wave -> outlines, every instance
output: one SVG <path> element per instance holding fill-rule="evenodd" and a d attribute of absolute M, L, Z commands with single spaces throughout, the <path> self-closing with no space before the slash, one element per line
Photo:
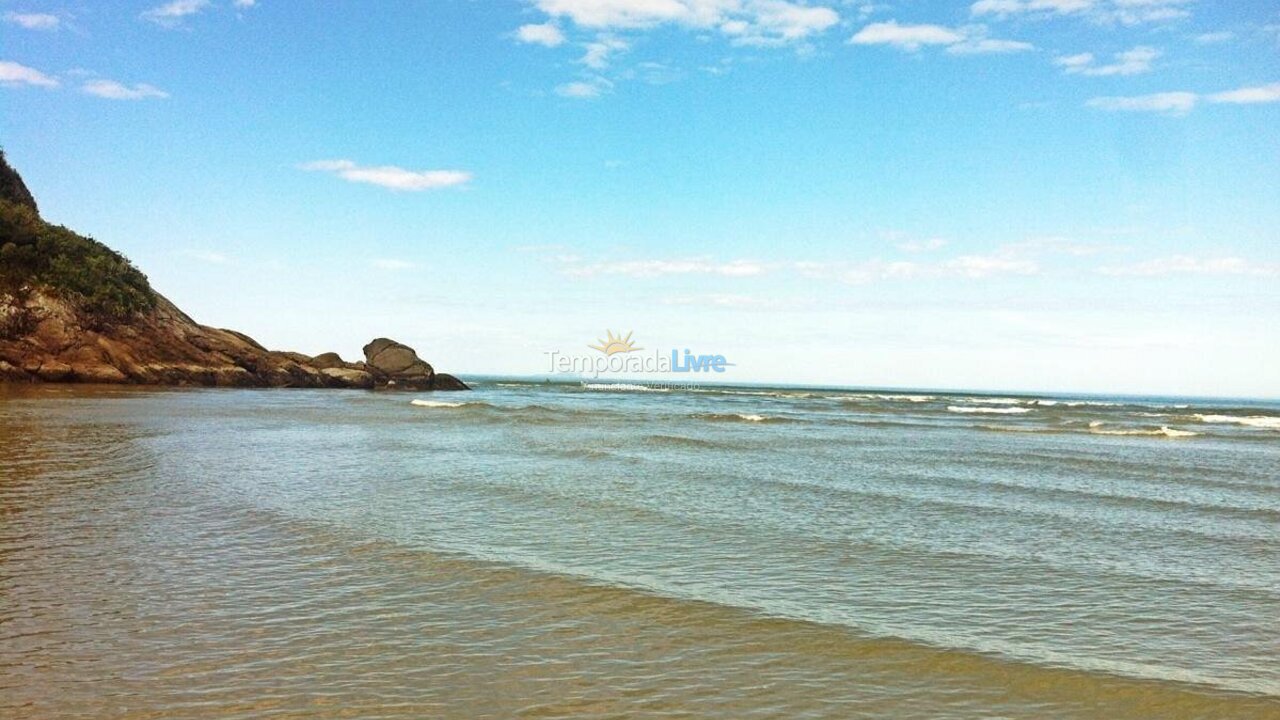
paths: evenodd
<path fill-rule="evenodd" d="M 761 423 L 777 423 L 800 422 L 796 419 L 750 413 L 702 413 L 691 416 L 695 418 L 717 422 L 738 422 Z"/>
<path fill-rule="evenodd" d="M 879 400 L 893 402 L 899 402 L 922 403 L 934 401 L 936 397 L 931 395 L 915 394 L 846 394 L 829 396 L 828 399 L 856 403 Z"/>
<path fill-rule="evenodd" d="M 469 406 L 488 406 L 488 403 L 458 402 L 453 402 L 416 399 L 410 401 L 410 404 L 419 407 L 444 408 L 459 408 Z"/>
<path fill-rule="evenodd" d="M 1088 430 L 1073 429 L 1069 424 L 1055 427 L 1034 426 L 994 425 L 977 425 L 982 430 L 1001 432 L 1015 432 L 1035 434 L 1081 434 L 1123 436 L 1146 436 L 1176 438 L 1196 437 L 1202 433 L 1163 426 L 1156 428 L 1132 428 L 1102 429 L 1106 423 L 1102 421 L 1091 421 Z"/>
<path fill-rule="evenodd" d="M 1161 436 L 1171 438 L 1199 437 L 1200 433 L 1162 426 L 1157 429 L 1152 428 L 1134 429 L 1100 429 L 1102 423 L 1090 423 L 1090 433 L 1098 435 L 1139 436 Z"/>
<path fill-rule="evenodd" d="M 708 449 L 725 447 L 725 444 L 702 439 L 682 436 L 668 435 L 653 435 L 645 438 L 645 442 L 652 445 L 672 447 Z"/>
<path fill-rule="evenodd" d="M 691 390 L 689 392 L 702 393 L 707 393 L 719 395 L 748 396 L 755 396 L 802 399 L 811 397 L 813 393 L 796 391 L 765 391 L 733 390 L 700 388 Z"/>
<path fill-rule="evenodd" d="M 1013 398 L 987 397 L 966 397 L 959 399 L 963 401 L 978 404 L 1003 405 L 1021 405 L 1029 401 L 1021 399 Z"/>
<path fill-rule="evenodd" d="M 983 414 L 1022 414 L 1031 412 L 1030 408 L 1018 407 L 979 407 L 947 406 L 948 412 L 960 413 Z"/>
<path fill-rule="evenodd" d="M 1280 416 L 1253 416 L 1219 415 L 1198 414 L 1194 415 L 1200 422 L 1211 424 L 1237 424 L 1252 427 L 1268 429 L 1280 429 Z"/>

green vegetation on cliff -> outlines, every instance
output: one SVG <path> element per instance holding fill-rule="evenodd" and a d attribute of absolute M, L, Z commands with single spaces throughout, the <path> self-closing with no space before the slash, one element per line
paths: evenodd
<path fill-rule="evenodd" d="M 60 226 L 50 224 L 40 218 L 35 201 L 25 184 L 0 151 L 0 305 L 8 306 L 0 317 L 0 336 L 22 334 L 34 320 L 24 309 L 26 299 L 32 290 L 43 289 L 59 295 L 72 304 L 89 325 L 103 326 L 123 321 L 155 306 L 156 297 L 145 276 L 124 257 L 101 243 Z"/>

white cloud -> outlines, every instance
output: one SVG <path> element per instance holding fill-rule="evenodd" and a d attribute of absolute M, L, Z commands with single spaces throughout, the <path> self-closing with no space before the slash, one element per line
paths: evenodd
<path fill-rule="evenodd" d="M 1093 0 L 979 0 L 970 6 L 970 13 L 976 16 L 993 15 L 1001 18 L 1016 15 L 1037 13 L 1059 15 L 1079 13 L 1095 9 L 1100 3 Z"/>
<path fill-rule="evenodd" d="M 148 84 L 137 84 L 129 86 L 113 80 L 103 79 L 98 79 L 85 82 L 80 89 L 87 94 L 107 99 L 118 100 L 138 100 L 150 98 L 165 98 L 169 97 L 168 93 Z"/>
<path fill-rule="evenodd" d="M 1186 18 L 1190 13 L 1183 6 L 1190 4 L 1194 0 L 979 0 L 971 5 L 970 11 L 973 16 L 992 16 L 1003 19 L 1015 16 L 1046 17 L 1075 16 L 1084 17 L 1095 23 L 1133 25 L 1151 22 L 1160 22 Z"/>
<path fill-rule="evenodd" d="M 1062 66 L 1067 74 L 1080 74 L 1090 76 L 1127 76 L 1146 73 L 1151 70 L 1153 61 L 1160 56 L 1160 51 L 1146 46 L 1137 46 L 1130 50 L 1114 54 L 1115 62 L 1107 65 L 1094 65 L 1094 56 L 1090 53 L 1058 57 L 1054 61 L 1056 65 Z"/>
<path fill-rule="evenodd" d="M 578 99 L 593 99 L 610 90 L 613 86 L 612 82 L 602 77 L 596 76 L 585 80 L 566 83 L 557 87 L 555 91 L 559 96 Z"/>
<path fill-rule="evenodd" d="M 1126 97 L 1099 97 L 1090 99 L 1085 105 L 1103 110 L 1118 111 L 1158 112 L 1174 115 L 1184 115 L 1192 110 L 1201 99 L 1216 104 L 1259 104 L 1280 102 L 1280 83 L 1272 83 L 1267 85 L 1234 89 L 1202 96 L 1195 93 L 1182 91 L 1158 93 L 1150 95 Z"/>
<path fill-rule="evenodd" d="M 624 77 L 638 79 L 650 85 L 664 85 L 680 80 L 684 75 L 680 69 L 654 62 L 643 62 L 638 64 L 634 70 L 630 70 L 625 73 Z"/>
<path fill-rule="evenodd" d="M 546 23 L 542 24 L 527 24 L 520 27 L 516 32 L 517 39 L 521 42 L 531 44 L 538 44 L 547 47 L 557 47 L 565 42 L 565 38 L 561 30 L 554 23 Z"/>
<path fill-rule="evenodd" d="M 1001 254 L 994 255 L 973 255 L 961 256 L 937 265 L 944 274 L 976 279 L 1000 275 L 1033 275 L 1039 272 L 1038 263 L 1034 260 Z"/>
<path fill-rule="evenodd" d="M 1280 83 L 1273 83 L 1268 85 L 1255 87 L 1243 87 L 1238 89 L 1211 94 L 1208 98 L 1211 102 L 1233 104 L 1252 104 L 1280 102 Z"/>
<path fill-rule="evenodd" d="M 595 41 L 585 44 L 585 54 L 579 61 L 591 68 L 599 70 L 608 67 L 611 55 L 627 50 L 629 46 L 627 42 L 607 35 L 603 35 Z"/>
<path fill-rule="evenodd" d="M 947 48 L 948 53 L 960 55 L 979 54 L 1006 54 L 1034 50 L 1035 46 L 1027 42 L 1001 39 L 978 38 L 968 40 L 952 45 Z"/>
<path fill-rule="evenodd" d="M 11 61 L 0 61 L 0 85 L 12 87 L 27 85 L 52 88 L 60 85 L 59 81 L 36 69 Z"/>
<path fill-rule="evenodd" d="M 712 8 L 707 8 L 708 14 L 700 17 L 695 6 L 712 3 L 686 3 L 679 0 L 537 0 L 538 8 L 550 16 L 570 18 L 576 25 L 592 28 L 628 28 L 645 27 L 670 22 L 695 24 L 695 19 L 700 19 L 702 25 L 708 25 L 720 13 Z"/>
<path fill-rule="evenodd" d="M 536 0 L 536 6 L 550 17 L 567 19 L 577 26 L 597 30 L 649 28 L 668 24 L 703 30 L 715 29 L 733 38 L 735 43 L 757 45 L 790 43 L 823 32 L 839 22 L 839 14 L 829 6 L 782 0 Z"/>
<path fill-rule="evenodd" d="M 1225 257 L 1207 258 L 1185 255 L 1176 255 L 1165 258 L 1159 258 L 1123 266 L 1111 266 L 1098 268 L 1099 273 L 1111 276 L 1129 276 L 1152 277 L 1172 275 L 1239 276 L 1263 276 L 1268 277 L 1280 275 L 1280 265 L 1273 263 L 1253 263 L 1238 257 Z"/>
<path fill-rule="evenodd" d="M 184 18 L 200 13 L 210 5 L 210 0 L 173 0 L 169 3 L 147 10 L 141 14 L 142 19 L 167 27 L 173 27 L 181 23 Z"/>
<path fill-rule="evenodd" d="M 415 268 L 415 264 L 411 262 L 403 260 L 391 258 L 379 258 L 371 261 L 371 265 L 377 269 L 391 271 L 397 271 Z"/>
<path fill-rule="evenodd" d="M 732 308 L 774 308 L 779 307 L 783 304 L 773 298 L 759 297 L 754 295 L 732 294 L 706 294 L 684 296 L 664 297 L 661 301 L 663 305 Z"/>
<path fill-rule="evenodd" d="M 1077 257 L 1094 255 L 1107 249 L 1105 245 L 1078 241 L 1069 237 L 1057 236 L 1034 236 L 1021 241 L 1004 245 L 1000 250 L 1007 254 L 1044 253 L 1054 253 Z"/>
<path fill-rule="evenodd" d="M 329 172 L 351 182 L 372 184 L 395 190 L 418 191 L 462 185 L 472 180 L 472 174 L 464 171 L 450 170 L 411 171 L 395 166 L 360 166 L 349 160 L 323 160 L 306 163 L 300 166 L 302 170 Z"/>
<path fill-rule="evenodd" d="M 1042 272 L 1041 259 L 1055 255 L 1085 257 L 1098 253 L 1104 247 L 1057 236 L 1043 236 L 1001 245 L 989 252 L 896 260 L 872 259 L 856 260 L 765 262 L 746 259 L 719 261 L 707 256 L 667 259 L 584 261 L 580 256 L 564 253 L 562 247 L 534 248 L 541 253 L 545 252 L 561 273 L 575 277 L 617 276 L 635 278 L 648 278 L 664 276 L 711 276 L 748 278 L 783 272 L 793 273 L 803 278 L 859 284 L 884 281 L 923 281 L 943 279 L 982 280 L 1036 276 Z M 936 237 L 909 240 L 902 232 L 889 231 L 880 234 L 885 240 L 893 241 L 899 250 L 910 253 L 927 253 L 947 246 L 949 241 Z M 697 295 L 698 301 L 719 305 L 742 305 L 731 296 Z"/>
<path fill-rule="evenodd" d="M 1002 250 L 987 255 L 964 255 L 932 262 L 871 260 L 851 263 L 831 263 L 797 262 L 792 267 L 803 276 L 818 279 L 834 279 L 853 284 L 862 284 L 878 281 L 900 281 L 951 278 L 977 280 L 1005 276 L 1030 276 L 1040 273 L 1040 265 L 1033 259 Z"/>
<path fill-rule="evenodd" d="M 1087 100 L 1086 106 L 1109 111 L 1154 112 L 1175 115 L 1184 115 L 1192 110 L 1198 101 L 1198 96 L 1194 93 L 1177 91 L 1179 92 L 1166 92 L 1140 96 L 1118 97 L 1098 97 Z"/>
<path fill-rule="evenodd" d="M 1234 33 L 1229 31 L 1219 31 L 1215 32 L 1211 32 L 1198 35 L 1193 38 L 1194 42 L 1201 45 L 1208 44 L 1215 44 L 1229 41 L 1234 38 Z"/>
<path fill-rule="evenodd" d="M 743 38 L 755 38 L 762 41 L 775 39 L 782 42 L 788 42 L 802 39 L 822 32 L 839 22 L 839 15 L 829 7 L 803 5 L 779 0 L 758 0 L 750 5 L 754 17 L 747 23 L 746 31 L 738 34 Z"/>
<path fill-rule="evenodd" d="M 868 45 L 887 44 L 909 51 L 915 51 L 926 45 L 952 45 L 965 39 L 963 35 L 955 30 L 941 26 L 928 24 L 914 25 L 900 25 L 895 20 L 870 24 L 864 27 L 848 41 L 853 44 Z"/>
<path fill-rule="evenodd" d="M 1033 45 L 1022 41 L 988 38 L 986 26 L 974 25 L 956 29 L 931 24 L 913 25 L 902 25 L 893 20 L 866 25 L 849 39 L 849 43 L 860 45 L 889 45 L 908 52 L 915 52 L 925 45 L 947 46 L 947 52 L 956 55 L 991 54 L 1003 54 L 1033 50 Z"/>
<path fill-rule="evenodd" d="M 896 246 L 899 250 L 909 253 L 922 253 L 940 249 L 949 243 L 946 239 L 936 237 L 918 240 L 913 239 L 898 243 Z"/>
<path fill-rule="evenodd" d="M 1054 64 L 1064 68 L 1067 73 L 1078 73 L 1091 66 L 1095 59 L 1092 53 L 1087 52 L 1066 56 L 1060 56 L 1054 59 Z"/>
<path fill-rule="evenodd" d="M 256 6 L 256 0 L 233 0 L 233 6 L 237 8 L 250 8 Z"/>
<path fill-rule="evenodd" d="M 764 264 L 748 260 L 734 260 L 720 263 L 704 256 L 699 258 L 610 261 L 582 264 L 575 262 L 565 263 L 561 270 L 564 274 L 577 277 L 590 277 L 606 275 L 618 275 L 637 278 L 643 278 L 670 275 L 716 275 L 726 277 L 747 277 L 761 275 L 770 269 Z"/>
<path fill-rule="evenodd" d="M 4 17 L 6 22 L 17 25 L 25 29 L 34 30 L 56 30 L 60 24 L 60 18 L 54 15 L 45 13 L 29 13 L 7 12 Z"/>

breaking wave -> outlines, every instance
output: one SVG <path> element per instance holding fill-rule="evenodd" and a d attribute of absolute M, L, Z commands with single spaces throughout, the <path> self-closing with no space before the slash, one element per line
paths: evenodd
<path fill-rule="evenodd" d="M 487 406 L 487 403 L 454 402 L 414 399 L 409 404 L 420 407 L 441 408 L 459 408 L 469 406 Z"/>
<path fill-rule="evenodd" d="M 1280 429 L 1280 416 L 1245 416 L 1196 414 L 1195 416 L 1200 422 L 1212 424 L 1236 424 L 1251 427 L 1270 429 Z"/>
<path fill-rule="evenodd" d="M 1023 414 L 1032 411 L 1028 408 L 1020 407 L 976 407 L 954 406 L 948 406 L 947 411 L 955 413 L 978 414 Z"/>
<path fill-rule="evenodd" d="M 737 422 L 760 423 L 778 423 L 801 422 L 792 418 L 773 416 L 768 416 L 752 413 L 704 413 L 692 415 L 694 418 L 716 422 Z"/>

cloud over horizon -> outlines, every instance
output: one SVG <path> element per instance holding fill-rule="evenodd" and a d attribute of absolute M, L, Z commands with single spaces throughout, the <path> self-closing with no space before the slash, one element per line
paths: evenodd
<path fill-rule="evenodd" d="M 116 100 L 139 100 L 151 98 L 163 99 L 169 97 L 168 93 L 154 86 L 145 83 L 141 83 L 130 86 L 113 80 L 105 79 L 93 79 L 82 84 L 81 89 L 84 93 L 102 98 Z"/>
<path fill-rule="evenodd" d="M 953 28 L 932 24 L 901 25 L 895 20 L 873 23 L 863 27 L 849 39 L 848 44 L 869 46 L 876 45 L 886 45 L 908 52 L 915 52 L 926 46 L 944 46 L 948 53 L 957 55 L 1000 54 L 1028 51 L 1035 48 L 1031 43 L 1006 39 L 995 39 L 987 37 L 987 28 L 979 24 L 960 28 Z"/>
<path fill-rule="evenodd" d="M 455 170 L 439 170 L 413 171 L 395 166 L 360 166 L 349 159 L 312 161 L 298 166 L 303 170 L 329 173 L 350 182 L 370 184 L 394 190 L 407 191 L 419 191 L 465 185 L 474 177 L 470 172 Z"/>
<path fill-rule="evenodd" d="M 1105 266 L 1098 269 L 1098 273 L 1109 276 L 1158 277 L 1176 275 L 1236 276 L 1247 276 L 1270 277 L 1280 275 L 1280 264 L 1268 263 L 1254 263 L 1236 256 L 1214 257 L 1202 257 L 1187 255 L 1176 255 L 1120 266 Z"/>
<path fill-rule="evenodd" d="M 204 11 L 211 5 L 210 0 L 172 0 L 171 2 L 146 10 L 139 16 L 143 19 L 161 26 L 171 28 L 177 26 L 186 18 Z"/>
<path fill-rule="evenodd" d="M 1042 18 L 1065 17 L 1080 17 L 1101 25 L 1135 25 L 1180 20 L 1191 16 L 1187 6 L 1194 4 L 1194 0 L 978 0 L 970 6 L 970 13 L 974 16 L 990 16 L 1001 20 L 1020 17 Z"/>
<path fill-rule="evenodd" d="M 1266 85 L 1241 88 L 1204 95 L 1186 91 L 1176 91 L 1137 96 L 1106 96 L 1091 98 L 1086 103 L 1087 107 L 1110 111 L 1161 113 L 1176 116 L 1186 115 L 1203 100 L 1213 104 L 1251 105 L 1280 102 L 1280 82 Z"/>
<path fill-rule="evenodd" d="M 1092 76 L 1127 76 L 1147 73 L 1151 71 L 1153 62 L 1161 55 L 1160 51 L 1148 46 L 1138 46 L 1126 51 L 1114 54 L 1115 61 L 1111 64 L 1101 65 L 1095 63 L 1095 56 L 1091 53 L 1083 53 L 1055 58 L 1054 64 L 1063 68 L 1065 73 Z"/>
<path fill-rule="evenodd" d="M 549 17 L 565 19 L 577 27 L 589 31 L 638 30 L 670 25 L 705 31 L 717 31 L 739 45 L 770 45 L 791 43 L 822 33 L 839 22 L 839 14 L 832 8 L 822 4 L 809 4 L 784 0 L 536 0 L 535 6 Z"/>
<path fill-rule="evenodd" d="M 30 30 L 55 30 L 59 28 L 61 20 L 58 16 L 46 13 L 24 13 L 11 11 L 5 13 L 4 18 L 6 22 Z"/>
<path fill-rule="evenodd" d="M 15 87 L 25 85 L 49 88 L 56 88 L 61 84 L 58 80 L 36 69 L 11 61 L 0 61 L 0 85 Z"/>

